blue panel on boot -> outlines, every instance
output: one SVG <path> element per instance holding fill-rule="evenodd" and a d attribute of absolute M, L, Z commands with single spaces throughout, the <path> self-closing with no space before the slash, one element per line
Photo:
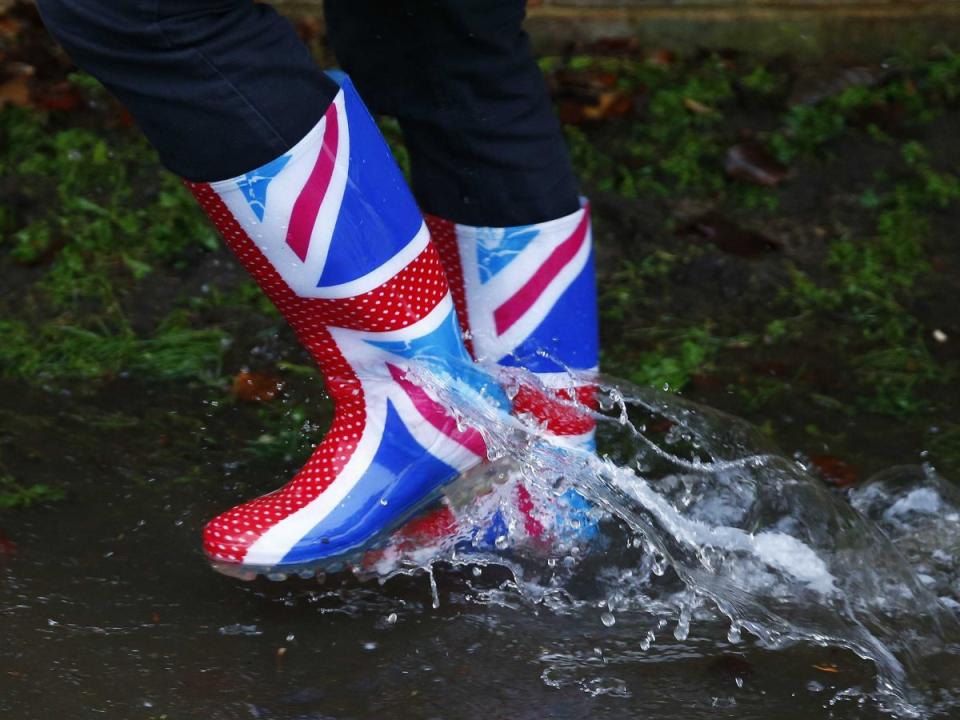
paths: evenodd
<path fill-rule="evenodd" d="M 388 401 L 385 425 L 381 444 L 359 484 L 323 521 L 312 529 L 283 557 L 281 564 L 293 564 L 312 561 L 322 557 L 334 556 L 361 545 L 379 531 L 393 527 L 420 501 L 428 497 L 457 474 L 456 470 L 427 452 L 408 431 L 392 402 Z"/>
<path fill-rule="evenodd" d="M 590 370 L 596 366 L 598 354 L 598 326 L 596 312 L 596 288 L 592 250 L 591 255 L 582 271 L 561 296 L 543 322 L 510 354 L 498 360 L 498 364 L 509 367 L 521 367 L 536 373 L 562 372 L 568 370 Z M 551 357 L 544 357 L 539 351 L 545 347 L 551 348 Z M 563 342 L 557 342 L 557 338 L 562 338 Z"/>
<path fill-rule="evenodd" d="M 423 222 L 420 212 L 393 157 L 374 120 L 364 106 L 351 81 L 343 73 L 329 73 L 340 84 L 344 94 L 348 128 L 340 128 L 341 135 L 349 132 L 350 152 L 347 183 L 332 238 L 327 261 L 317 287 L 329 287 L 355 280 L 375 270 L 392 258 L 414 238 Z"/>

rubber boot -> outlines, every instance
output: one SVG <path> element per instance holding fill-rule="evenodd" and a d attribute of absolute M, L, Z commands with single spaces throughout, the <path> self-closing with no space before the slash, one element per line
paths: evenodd
<path fill-rule="evenodd" d="M 318 125 L 291 150 L 270 163 L 238 177 L 215 183 L 187 183 L 234 253 L 279 310 L 318 363 L 335 406 L 333 425 L 301 470 L 281 489 L 232 509 L 209 522 L 203 533 L 204 550 L 218 569 L 242 576 L 302 571 L 344 560 L 400 525 L 454 477 L 486 458 L 483 439 L 476 430 L 458 429 L 455 420 L 406 372 L 412 362 L 426 364 L 469 385 L 476 393 L 505 408 L 510 407 L 501 391 L 474 367 L 463 342 L 443 266 L 422 217 L 382 137 L 347 76 L 331 74 L 342 88 Z"/>
<path fill-rule="evenodd" d="M 501 228 L 466 226 L 428 215 L 426 220 L 443 261 L 467 344 L 477 361 L 491 361 L 507 368 L 523 369 L 533 374 L 535 383 L 521 384 L 513 399 L 514 413 L 525 414 L 551 434 L 576 445 L 593 449 L 595 421 L 587 410 L 595 406 L 595 386 L 590 382 L 598 367 L 598 328 L 596 290 L 589 206 L 584 202 L 580 210 L 567 216 L 539 224 Z M 516 540 L 518 536 L 555 541 L 559 535 L 583 540 L 595 534 L 595 523 L 587 516 L 588 504 L 576 491 L 564 492 L 561 509 L 540 501 L 519 481 L 512 490 L 514 507 L 498 511 L 482 535 L 485 544 L 507 537 Z M 519 521 L 507 522 L 506 515 L 518 516 Z"/>

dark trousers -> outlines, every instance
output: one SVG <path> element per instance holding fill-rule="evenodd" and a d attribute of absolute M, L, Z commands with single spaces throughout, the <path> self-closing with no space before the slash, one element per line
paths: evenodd
<path fill-rule="evenodd" d="M 326 0 L 325 10 L 329 36 L 338 59 L 373 112 L 397 117 L 410 153 L 413 189 L 423 211 L 470 225 L 506 226 L 534 223 L 568 214 L 579 207 L 576 188 L 562 134 L 522 25 L 524 0 Z M 317 66 L 289 23 L 270 7 L 247 0 L 39 0 L 45 22 L 77 64 L 102 81 L 130 111 L 170 170 L 190 180 L 209 181 L 232 177 L 261 166 L 288 150 L 319 121 L 338 88 Z"/>

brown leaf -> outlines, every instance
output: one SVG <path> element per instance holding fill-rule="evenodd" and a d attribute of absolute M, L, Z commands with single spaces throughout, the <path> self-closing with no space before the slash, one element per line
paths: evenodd
<path fill-rule="evenodd" d="M 315 15 L 304 15 L 297 18 L 294 23 L 296 31 L 302 42 L 308 44 L 313 40 L 323 36 L 325 32 L 325 25 L 322 19 Z"/>
<path fill-rule="evenodd" d="M 600 94 L 593 103 L 589 104 L 568 101 L 560 104 L 558 110 L 561 121 L 567 124 L 579 124 L 589 121 L 595 121 L 624 116 L 630 113 L 633 106 L 632 98 L 626 93 L 619 91 L 608 91 Z"/>
<path fill-rule="evenodd" d="M 41 109 L 56 111 L 73 111 L 83 106 L 83 98 L 79 91 L 69 82 L 63 81 L 37 93 L 34 99 L 34 104 Z"/>
<path fill-rule="evenodd" d="M 780 250 L 780 245 L 776 241 L 761 234 L 741 227 L 718 213 L 711 211 L 699 217 L 681 230 L 681 234 L 693 234 L 701 237 L 711 242 L 724 252 L 741 257 L 752 259 L 758 258 L 769 252 Z"/>
<path fill-rule="evenodd" d="M 551 75 L 549 81 L 552 95 L 558 103 L 558 111 L 562 122 L 570 124 L 578 124 L 588 121 L 594 121 L 623 116 L 629 114 L 634 109 L 634 92 L 617 87 L 619 78 L 616 74 L 597 70 L 576 70 L 562 69 Z"/>
<path fill-rule="evenodd" d="M 7 16 L 0 17 L 0 38 L 11 40 L 15 39 L 21 29 L 22 25 L 17 19 Z"/>
<path fill-rule="evenodd" d="M 0 558 L 14 555 L 17 549 L 15 544 L 6 534 L 1 528 L 0 531 Z"/>
<path fill-rule="evenodd" d="M 665 49 L 657 49 L 650 52 L 646 58 L 647 62 L 654 65 L 664 67 L 670 67 L 676 62 L 676 56 L 672 51 Z"/>
<path fill-rule="evenodd" d="M 266 402 L 274 399 L 282 387 L 282 382 L 275 378 L 262 373 L 242 371 L 234 376 L 232 387 L 232 394 L 240 400 L 248 402 Z"/>
<path fill-rule="evenodd" d="M 597 38 L 588 42 L 575 42 L 568 49 L 571 54 L 577 54 L 597 56 L 635 56 L 641 49 L 638 38 L 628 36 L 607 36 Z"/>
<path fill-rule="evenodd" d="M 31 105 L 31 90 L 30 83 L 35 71 L 33 66 L 23 63 L 10 63 L 5 68 L 8 75 L 7 79 L 0 83 L 0 110 L 9 105 L 21 107 L 27 107 Z"/>
<path fill-rule="evenodd" d="M 116 122 L 119 127 L 128 128 L 134 127 L 135 123 L 133 118 L 129 111 L 122 107 L 119 107 L 117 111 Z"/>
<path fill-rule="evenodd" d="M 724 160 L 724 169 L 727 176 L 733 179 L 768 187 L 776 187 L 786 176 L 788 168 L 774 158 L 764 146 L 754 141 L 745 141 L 729 147 Z"/>
<path fill-rule="evenodd" d="M 692 98 L 686 97 L 683 101 L 684 107 L 695 114 L 702 115 L 713 115 L 716 111 L 712 108 Z"/>
<path fill-rule="evenodd" d="M 811 462 L 818 471 L 824 481 L 838 488 L 845 488 L 856 484 L 859 480 L 859 473 L 856 468 L 835 456 L 827 455 L 815 455 L 810 458 Z"/>

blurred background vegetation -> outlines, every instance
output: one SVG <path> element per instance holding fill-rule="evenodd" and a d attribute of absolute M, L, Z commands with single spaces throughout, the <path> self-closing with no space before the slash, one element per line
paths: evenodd
<path fill-rule="evenodd" d="M 723 0 L 636 2 L 547 2 L 531 4 L 530 24 L 583 187 L 594 203 L 601 296 L 604 371 L 688 396 L 748 417 L 838 485 L 850 485 L 874 469 L 923 456 L 948 473 L 960 470 L 960 318 L 956 311 L 960 274 L 956 229 L 960 223 L 960 48 L 949 44 L 960 22 L 960 2 L 764 2 Z M 169 417 L 150 416 L 151 432 L 168 437 L 200 412 L 195 402 L 229 405 L 255 428 L 242 439 L 253 456 L 296 463 L 323 426 L 308 405 L 320 385 L 308 359 L 261 294 L 238 268 L 179 181 L 164 170 L 123 109 L 90 77 L 77 71 L 45 33 L 31 4 L 7 1 L 0 4 L 0 384 L 0 508 L 63 497 L 68 483 L 24 480 L 36 458 L 23 434 L 51 432 L 58 419 L 36 409 L 52 397 L 107 435 L 147 422 L 141 403 L 114 408 L 112 399 L 160 387 Z M 322 63 L 331 64 L 316 3 L 286 3 L 299 31 Z M 402 167 L 408 163 L 400 131 L 393 120 L 381 122 Z"/>

